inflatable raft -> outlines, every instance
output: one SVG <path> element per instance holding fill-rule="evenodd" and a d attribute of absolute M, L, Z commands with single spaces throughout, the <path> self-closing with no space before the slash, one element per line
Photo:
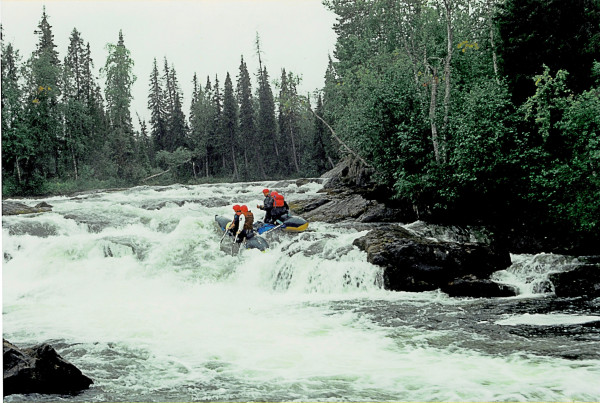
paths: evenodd
<path fill-rule="evenodd" d="M 241 244 L 234 245 L 234 237 L 229 231 L 221 241 L 220 246 L 221 250 L 228 253 L 240 247 L 244 247 L 247 249 L 257 249 L 263 251 L 269 248 L 267 241 L 255 232 L 253 236 Z M 215 215 L 215 224 L 221 237 L 225 234 L 227 224 L 231 221 L 228 217 Z"/>
<path fill-rule="evenodd" d="M 308 222 L 302 218 L 296 216 L 292 216 L 286 218 L 281 225 L 277 224 L 270 224 L 264 223 L 260 221 L 254 224 L 254 228 L 259 234 L 263 234 L 270 231 L 275 229 L 279 230 L 280 229 L 286 232 L 302 232 L 308 228 Z"/>

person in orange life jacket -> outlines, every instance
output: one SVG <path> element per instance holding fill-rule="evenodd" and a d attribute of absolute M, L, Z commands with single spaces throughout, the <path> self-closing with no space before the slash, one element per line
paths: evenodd
<path fill-rule="evenodd" d="M 237 204 L 233 206 L 234 213 L 235 212 L 233 220 L 228 224 L 227 229 L 231 234 L 235 236 L 237 233 L 239 228 L 241 211 L 241 206 Z"/>
<path fill-rule="evenodd" d="M 263 205 L 257 205 L 257 209 L 258 208 L 265 211 L 264 223 L 272 223 L 271 212 L 274 206 L 274 199 L 269 193 L 269 189 L 264 188 L 266 189 L 263 189 L 263 194 L 265 197 L 264 202 L 263 200 Z"/>
<path fill-rule="evenodd" d="M 252 238 L 253 234 L 253 226 L 254 218 L 253 214 L 246 205 L 241 205 L 241 214 L 239 218 L 239 223 L 238 230 L 236 236 L 236 242 L 240 243 L 246 239 Z"/>
<path fill-rule="evenodd" d="M 283 195 L 277 194 L 275 197 L 275 206 L 271 212 L 273 223 L 281 224 L 288 218 L 288 214 L 289 208 L 286 203 L 284 199 Z"/>

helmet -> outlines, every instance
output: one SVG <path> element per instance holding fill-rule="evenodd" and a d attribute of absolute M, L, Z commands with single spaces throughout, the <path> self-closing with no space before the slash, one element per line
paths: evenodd
<path fill-rule="evenodd" d="M 278 193 L 276 191 L 272 191 L 270 195 L 273 197 L 275 197 Z"/>
<path fill-rule="evenodd" d="M 233 210 L 237 212 L 238 210 L 239 212 L 241 207 L 240 206 L 236 204 L 236 205 L 233 206 Z"/>
<path fill-rule="evenodd" d="M 248 207 L 246 205 L 242 205 L 241 207 L 241 211 L 244 212 L 248 212 Z"/>
<path fill-rule="evenodd" d="M 269 193 L 269 189 L 266 188 L 262 190 L 263 194 L 268 194 Z"/>

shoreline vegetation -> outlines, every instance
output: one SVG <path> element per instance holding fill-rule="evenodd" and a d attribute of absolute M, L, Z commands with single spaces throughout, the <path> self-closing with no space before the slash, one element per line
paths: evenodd
<path fill-rule="evenodd" d="M 50 17 L 43 9 L 37 30 L 38 44 L 32 55 L 23 55 L 9 43 L 2 41 L 2 196 L 39 196 L 95 189 L 153 185 L 260 181 L 320 176 L 350 155 L 367 167 L 373 185 L 367 196 L 403 208 L 417 219 L 434 223 L 486 226 L 501 234 L 517 234 L 524 244 L 544 249 L 600 253 L 600 20 L 600 5 L 597 1 L 541 0 L 437 0 L 430 2 L 324 0 L 323 5 L 335 13 L 337 41 L 324 76 L 324 87 L 307 96 L 297 93 L 301 72 L 270 72 L 261 58 L 261 40 L 257 33 L 256 46 L 260 68 L 250 73 L 241 54 L 239 67 L 204 78 L 186 77 L 181 81 L 193 83 L 184 89 L 172 63 L 155 59 L 148 81 L 149 122 L 138 119 L 139 130 L 135 129 L 131 110 L 134 54 L 127 46 L 126 33 L 115 32 L 116 42 L 108 45 L 108 58 L 100 63 L 101 78 L 94 75 L 94 60 L 83 33 L 73 28 L 66 56 L 57 54 Z M 189 112 L 182 109 L 184 94 L 191 99 Z"/>

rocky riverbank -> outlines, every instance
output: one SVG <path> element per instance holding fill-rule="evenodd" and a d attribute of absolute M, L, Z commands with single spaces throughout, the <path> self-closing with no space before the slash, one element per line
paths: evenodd
<path fill-rule="evenodd" d="M 308 220 L 359 226 L 371 230 L 367 235 L 354 241 L 354 245 L 367 252 L 368 261 L 384 268 L 384 282 L 387 289 L 399 291 L 422 291 L 440 289 L 453 297 L 502 297 L 516 295 L 511 287 L 489 280 L 493 272 L 506 269 L 511 264 L 510 253 L 521 253 L 525 250 L 534 253 L 544 252 L 541 241 L 515 235 L 515 239 L 507 239 L 507 234 L 499 234 L 483 226 L 443 225 L 418 221 L 419 215 L 417 209 L 405 203 L 399 203 L 390 199 L 388 190 L 383 189 L 370 179 L 370 171 L 354 161 L 346 160 L 324 176 L 325 183 L 320 197 L 290 204 L 293 211 Z M 600 297 L 600 260 L 597 256 L 580 258 L 588 263 L 563 273 L 556 273 L 551 276 L 557 295 L 570 297 L 585 296 L 591 298 Z"/>

